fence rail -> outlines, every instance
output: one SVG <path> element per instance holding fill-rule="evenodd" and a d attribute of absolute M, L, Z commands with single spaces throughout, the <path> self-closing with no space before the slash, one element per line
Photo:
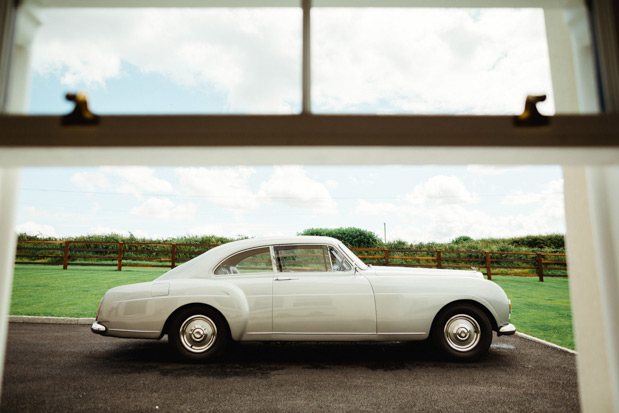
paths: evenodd
<path fill-rule="evenodd" d="M 173 268 L 216 246 L 209 244 L 165 243 L 71 241 L 70 241 L 17 241 L 16 264 L 60 265 L 66 270 L 69 265 L 96 266 L 115 266 L 119 272 L 124 267 L 150 267 Z M 356 255 L 366 263 L 376 265 L 447 269 L 477 269 L 486 275 L 488 279 L 503 275 L 537 277 L 542 283 L 545 277 L 568 277 L 565 254 L 560 253 L 432 250 L 361 248 L 350 248 Z"/>

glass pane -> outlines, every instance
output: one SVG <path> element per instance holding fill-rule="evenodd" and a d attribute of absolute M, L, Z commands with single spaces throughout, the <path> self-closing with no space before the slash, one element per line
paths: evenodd
<path fill-rule="evenodd" d="M 543 9 L 353 9 L 315 8 L 312 12 L 312 106 L 313 112 L 326 113 L 456 114 L 521 114 L 527 94 L 548 94 L 548 100 L 539 107 L 547 114 L 555 113 Z"/>
<path fill-rule="evenodd" d="M 295 246 L 293 247 L 280 247 L 276 248 L 276 254 L 279 268 L 281 272 L 297 272 L 301 271 L 312 272 L 321 271 L 319 272 L 330 271 L 330 263 L 326 247 L 318 246 Z"/>
<path fill-rule="evenodd" d="M 351 266 L 342 255 L 340 252 L 332 248 L 329 249 L 330 254 L 332 267 L 333 271 L 346 272 L 352 270 Z"/>
<path fill-rule="evenodd" d="M 85 91 L 89 97 L 90 107 L 95 113 L 105 114 L 244 113 L 299 113 L 301 108 L 301 10 L 296 8 L 261 9 L 214 9 L 48 9 L 43 12 L 43 23 L 36 35 L 33 46 L 33 61 L 30 113 L 69 113 L 72 106 L 64 102 L 64 94 L 70 91 Z"/>
<path fill-rule="evenodd" d="M 269 248 L 261 248 L 259 249 L 247 251 L 237 254 L 227 259 L 215 270 L 215 274 L 219 275 L 236 274 L 273 272 L 271 257 Z"/>

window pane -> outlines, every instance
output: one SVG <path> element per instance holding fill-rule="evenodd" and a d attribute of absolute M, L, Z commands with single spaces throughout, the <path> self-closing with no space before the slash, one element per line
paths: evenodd
<path fill-rule="evenodd" d="M 276 247 L 276 253 L 279 270 L 282 272 L 317 271 L 323 272 L 331 270 L 330 263 L 326 247 L 320 246 L 294 246 L 292 247 Z"/>
<path fill-rule="evenodd" d="M 215 9 L 48 9 L 44 11 L 43 24 L 38 30 L 33 46 L 33 71 L 30 113 L 68 113 L 72 106 L 64 102 L 64 94 L 70 91 L 86 91 L 94 112 L 104 114 L 200 113 L 299 113 L 301 106 L 301 10 L 296 8 L 261 9 Z"/>
<path fill-rule="evenodd" d="M 273 272 L 271 257 L 269 248 L 262 248 L 248 251 L 237 254 L 227 259 L 215 270 L 215 274 L 220 275 L 251 273 L 256 273 Z"/>
<path fill-rule="evenodd" d="M 312 108 L 314 112 L 325 113 L 458 114 L 514 114 L 522 112 L 527 94 L 548 94 L 548 100 L 539 107 L 547 114 L 554 114 L 554 106 L 543 9 L 347 9 L 317 8 L 312 11 Z"/>
<path fill-rule="evenodd" d="M 341 253 L 333 248 L 329 249 L 331 261 L 333 271 L 346 272 L 352 270 L 351 266 L 342 255 Z"/>

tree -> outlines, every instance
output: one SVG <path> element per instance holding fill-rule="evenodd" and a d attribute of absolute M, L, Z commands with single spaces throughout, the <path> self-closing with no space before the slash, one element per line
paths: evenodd
<path fill-rule="evenodd" d="M 307 229 L 299 233 L 299 235 L 329 236 L 337 239 L 343 242 L 346 246 L 354 248 L 373 248 L 381 246 L 381 239 L 373 232 L 353 227 L 349 227 L 347 228 L 336 228 L 332 229 L 328 228 L 313 228 Z"/>

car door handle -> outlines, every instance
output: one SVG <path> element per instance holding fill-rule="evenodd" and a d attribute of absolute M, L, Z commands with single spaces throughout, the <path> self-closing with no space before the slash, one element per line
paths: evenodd
<path fill-rule="evenodd" d="M 278 281 L 283 281 L 298 280 L 298 278 L 286 277 L 277 277 L 273 280 Z"/>

